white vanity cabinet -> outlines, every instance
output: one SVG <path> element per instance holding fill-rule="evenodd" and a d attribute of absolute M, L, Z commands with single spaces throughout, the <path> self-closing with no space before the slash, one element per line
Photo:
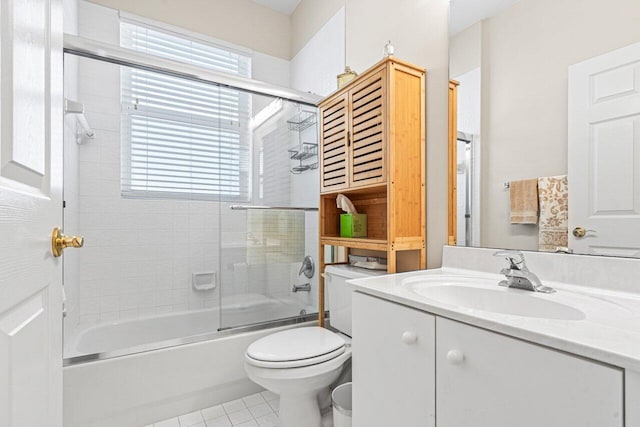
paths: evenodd
<path fill-rule="evenodd" d="M 353 427 L 435 427 L 435 317 L 421 311 L 356 292 L 353 297 Z"/>
<path fill-rule="evenodd" d="M 623 400 L 623 370 L 443 318 L 436 317 L 436 363 L 437 427 L 543 427 L 621 427 L 624 423 Z"/>
<path fill-rule="evenodd" d="M 360 427 L 601 427 L 622 427 L 624 423 L 624 370 L 427 313 L 417 309 L 356 292 L 353 297 L 353 427 Z"/>

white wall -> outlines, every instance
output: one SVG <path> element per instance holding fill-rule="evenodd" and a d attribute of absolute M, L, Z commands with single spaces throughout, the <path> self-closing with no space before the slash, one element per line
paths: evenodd
<path fill-rule="evenodd" d="M 287 15 L 268 8 L 250 0 L 136 0 L 90 0 L 94 3 L 109 7 L 117 10 L 121 10 L 208 36 L 246 47 L 265 54 L 287 60 L 290 58 L 290 45 L 291 33 L 289 19 Z"/>
<path fill-rule="evenodd" d="M 344 70 L 345 33 L 344 29 L 345 11 L 342 6 L 337 12 L 324 23 L 314 35 L 310 37 L 291 60 L 290 65 L 290 87 L 301 91 L 314 93 L 325 97 L 336 89 L 336 76 Z M 317 206 L 319 198 L 319 171 L 317 169 L 298 175 L 292 175 L 291 180 L 292 199 L 296 201 L 296 206 Z M 305 217 L 307 234 L 305 252 L 313 257 L 316 263 L 318 259 L 319 240 L 318 217 L 317 212 L 306 212 Z M 328 4 L 321 5 L 317 3 L 307 5 L 304 0 L 292 16 L 292 25 L 300 29 L 305 28 L 309 25 L 307 12 L 316 17 L 322 13 L 316 13 L 314 6 L 328 6 Z M 310 282 L 313 290 L 308 294 L 300 294 L 299 298 L 304 298 L 308 300 L 310 305 L 317 307 L 318 295 L 317 288 L 320 271 L 316 271 L 315 275 L 310 279 L 303 277 L 298 277 L 297 283 Z M 302 135 L 304 141 L 318 141 L 318 129 L 317 125 L 306 130 Z M 292 44 L 301 44 L 300 40 L 294 38 Z"/>
<path fill-rule="evenodd" d="M 344 72 L 345 62 L 345 7 L 341 7 L 297 53 L 291 60 L 291 87 L 306 92 L 311 92 L 325 97 L 337 89 L 337 75 Z"/>
<path fill-rule="evenodd" d="M 382 0 L 351 0 L 345 3 L 345 21 L 346 59 L 345 63 L 358 72 L 362 72 L 382 59 L 384 43 L 392 39 L 398 57 L 426 68 L 427 74 L 427 263 L 430 268 L 438 267 L 441 262 L 442 246 L 446 244 L 447 235 L 447 199 L 448 71 L 448 20 L 449 2 L 445 0 L 404 0 L 393 2 Z M 293 28 L 302 28 L 308 21 L 314 26 L 318 25 L 315 19 L 303 18 L 307 16 L 322 16 L 332 7 L 338 7 L 333 1 L 326 5 L 310 0 L 302 0 L 300 14 L 296 11 L 292 16 Z M 325 54 L 340 49 L 339 39 L 332 46 L 318 35 L 316 40 L 322 52 L 315 61 L 332 61 Z M 305 31 L 294 31 L 293 36 L 305 39 Z M 327 88 L 331 87 L 327 71 Z M 339 23 L 333 22 L 337 32 Z M 304 54 L 302 48 L 297 55 Z M 327 40 L 332 35 L 326 34 Z"/>
<path fill-rule="evenodd" d="M 449 49 L 450 55 L 450 76 L 454 79 L 475 69 L 481 67 L 482 53 L 482 21 L 466 29 L 450 39 L 450 45 Z"/>
<path fill-rule="evenodd" d="M 309 40 L 315 37 L 332 17 L 344 6 L 346 0 L 324 0 L 320 1 L 314 0 L 301 0 L 296 8 L 291 15 L 290 19 L 291 31 L 291 52 L 290 57 L 294 57 L 302 48 L 308 44 Z"/>
<path fill-rule="evenodd" d="M 481 69 L 478 67 L 461 75 L 454 76 L 453 79 L 459 82 L 458 91 L 458 108 L 457 115 L 458 131 L 475 135 L 480 135 L 480 129 L 481 117 L 480 113 L 481 107 Z"/>
<path fill-rule="evenodd" d="M 400 0 L 391 2 L 384 0 L 348 0 L 346 8 L 346 63 L 360 73 L 382 58 L 384 45 L 388 39 L 394 44 L 397 57 L 426 68 L 427 72 L 426 81 L 427 91 L 426 110 L 427 178 L 427 264 L 430 269 L 441 266 L 442 247 L 447 243 L 447 227 L 448 213 L 446 208 L 448 199 L 447 181 L 448 101 L 448 60 L 448 22 L 449 0 Z"/>
<path fill-rule="evenodd" d="M 567 173 L 567 70 L 570 65 L 630 44 L 640 41 L 640 3 L 636 0 L 620 0 L 613 3 L 596 0 L 521 0 L 495 16 L 482 22 L 482 138 L 484 142 L 482 156 L 482 188 L 483 200 L 481 245 L 489 247 L 502 247 L 538 250 L 538 231 L 536 226 L 509 225 L 509 195 L 502 185 L 506 181 L 563 174 Z M 461 68 L 459 64 L 452 64 L 452 70 Z M 461 45 L 454 40 L 451 47 Z M 460 56 L 452 53 L 452 60 Z"/>

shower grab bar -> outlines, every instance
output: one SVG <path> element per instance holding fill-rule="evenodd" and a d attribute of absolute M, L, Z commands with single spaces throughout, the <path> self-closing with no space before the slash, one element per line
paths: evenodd
<path fill-rule="evenodd" d="M 318 211 L 318 208 L 310 207 L 281 207 L 267 206 L 245 205 L 231 205 L 228 207 L 232 210 L 282 210 L 305 211 Z"/>
<path fill-rule="evenodd" d="M 84 108 L 83 104 L 75 101 L 70 100 L 66 98 L 64 100 L 64 110 L 65 114 L 72 114 L 76 115 L 79 123 L 83 130 L 83 133 L 78 133 L 76 141 L 78 144 L 82 144 L 84 142 L 83 137 L 91 139 L 95 139 L 95 133 L 90 126 L 84 114 Z"/>

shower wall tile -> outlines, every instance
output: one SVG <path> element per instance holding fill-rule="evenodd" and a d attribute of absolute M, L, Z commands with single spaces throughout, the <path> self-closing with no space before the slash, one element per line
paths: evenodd
<path fill-rule="evenodd" d="M 132 309 L 126 310 L 127 309 L 119 311 L 118 316 L 119 320 L 129 320 L 136 319 L 138 316 L 138 310 L 136 309 Z"/>
<path fill-rule="evenodd" d="M 118 320 L 119 320 L 119 313 L 117 312 L 102 312 L 100 315 L 100 322 L 114 322 Z"/>
<path fill-rule="evenodd" d="M 80 315 L 78 321 L 80 326 L 81 325 L 91 325 L 99 322 L 100 318 L 99 314 L 90 314 L 88 315 Z"/>
<path fill-rule="evenodd" d="M 138 307 L 138 301 L 136 298 L 137 295 L 132 295 L 128 292 L 123 292 L 118 295 L 118 302 L 117 309 L 121 312 L 125 311 L 130 312 L 137 311 Z"/>
<path fill-rule="evenodd" d="M 85 114 L 88 122 L 91 123 L 92 128 L 97 131 L 105 130 L 108 131 L 119 131 L 120 127 L 120 120 L 119 111 L 110 113 L 103 113 L 90 111 L 86 111 Z"/>
<path fill-rule="evenodd" d="M 117 295 L 106 295 L 101 298 L 100 303 L 100 311 L 101 313 L 118 311 L 120 307 L 119 306 L 119 301 Z"/>
<path fill-rule="evenodd" d="M 78 188 L 78 232 L 86 237 L 85 247 L 79 257 L 79 270 L 77 276 L 82 285 L 77 299 L 79 308 L 77 322 L 81 324 L 129 319 L 172 312 L 216 306 L 219 299 L 219 288 L 204 292 L 195 292 L 191 286 L 191 274 L 195 271 L 212 271 L 219 273 L 219 203 L 208 201 L 127 199 L 122 197 L 120 185 L 120 114 L 119 87 L 120 71 L 118 67 L 80 59 L 79 96 L 85 104 L 87 118 L 96 131 L 96 138 L 79 147 L 77 160 Z"/>

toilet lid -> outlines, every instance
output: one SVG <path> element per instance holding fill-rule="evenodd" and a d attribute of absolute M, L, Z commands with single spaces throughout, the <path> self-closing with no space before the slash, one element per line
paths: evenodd
<path fill-rule="evenodd" d="M 335 357 L 344 352 L 345 342 L 342 337 L 324 328 L 318 327 L 302 327 L 275 333 L 257 340 L 248 347 L 247 356 L 254 360 L 272 363 L 277 362 L 308 361 L 318 363 Z"/>

